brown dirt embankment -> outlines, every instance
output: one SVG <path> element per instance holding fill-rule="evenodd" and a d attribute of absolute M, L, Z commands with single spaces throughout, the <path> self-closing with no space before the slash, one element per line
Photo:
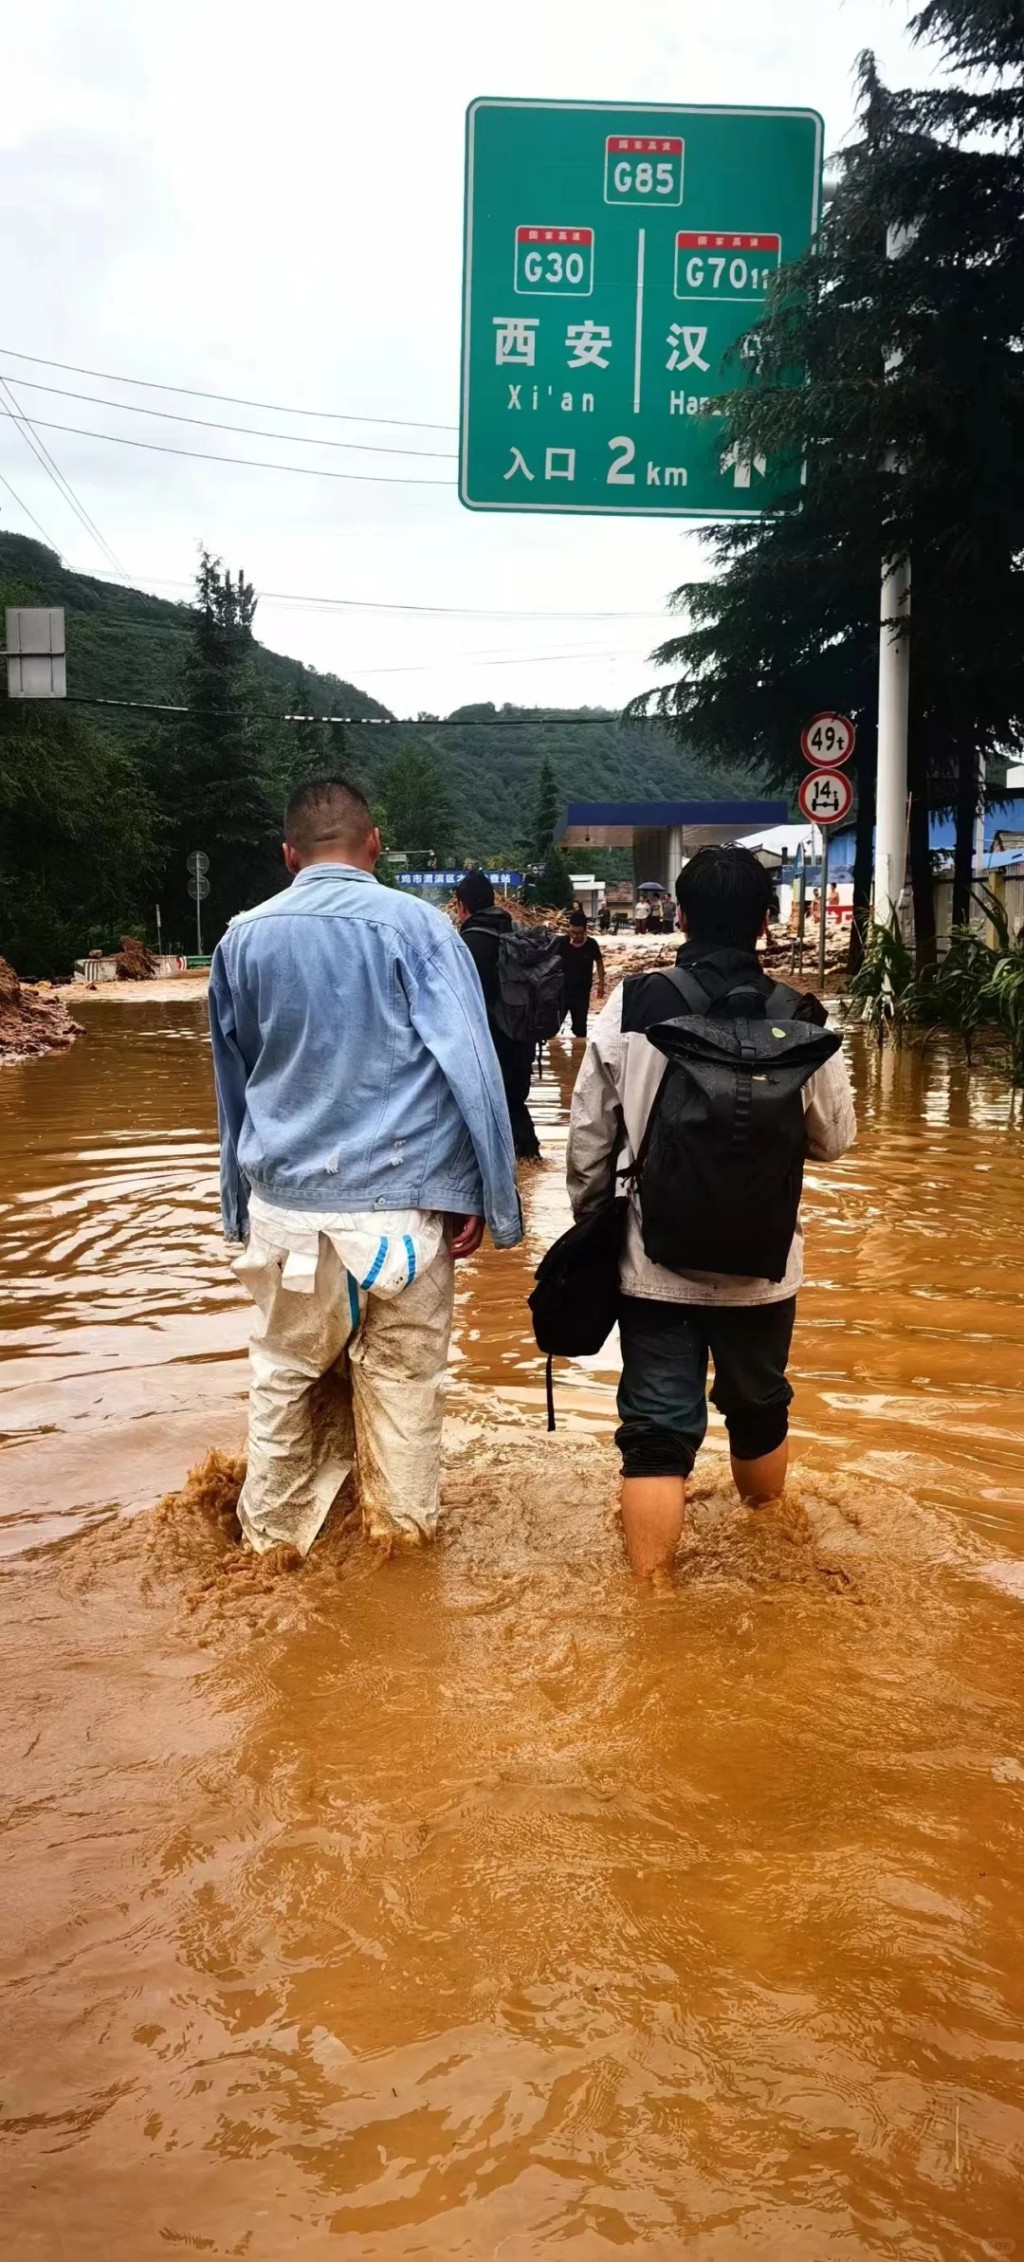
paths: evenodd
<path fill-rule="evenodd" d="M 61 995 L 47 985 L 27 989 L 7 961 L 0 957 L 0 1064 L 68 1049 L 82 1031 L 81 1025 L 71 1017 Z"/>

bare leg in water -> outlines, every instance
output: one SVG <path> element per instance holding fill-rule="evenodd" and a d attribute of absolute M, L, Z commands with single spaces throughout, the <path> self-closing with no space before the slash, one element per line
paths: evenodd
<path fill-rule="evenodd" d="M 649 1577 L 671 1566 L 683 1529 L 685 1502 L 685 1479 L 681 1476 L 666 1475 L 650 1477 L 631 1477 L 623 1480 L 621 1495 L 621 1516 L 630 1569 L 639 1577 Z"/>
<path fill-rule="evenodd" d="M 783 1492 L 788 1464 L 788 1439 L 770 1453 L 753 1460 L 743 1461 L 733 1456 L 731 1460 L 732 1473 L 741 1499 L 750 1507 L 761 1507 L 779 1498 Z"/>
<path fill-rule="evenodd" d="M 622 1483 L 621 1512 L 627 1555 L 632 1572 L 645 1579 L 670 1569 L 682 1534 L 685 1509 L 685 1479 L 677 1475 L 645 1478 L 627 1478 Z M 740 1497 L 748 1506 L 761 1507 L 778 1498 L 783 1491 L 788 1461 L 788 1440 L 772 1452 L 755 1460 L 741 1461 L 732 1457 L 732 1472 Z"/>

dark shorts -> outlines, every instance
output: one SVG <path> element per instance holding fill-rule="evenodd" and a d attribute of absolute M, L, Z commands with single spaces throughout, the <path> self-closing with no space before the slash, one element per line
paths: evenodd
<path fill-rule="evenodd" d="M 707 1429 L 707 1371 L 709 1354 L 716 1369 L 711 1401 L 724 1416 L 732 1455 L 741 1460 L 755 1460 L 777 1449 L 788 1433 L 788 1409 L 793 1394 L 786 1373 L 796 1309 L 796 1298 L 759 1306 L 699 1306 L 623 1296 L 620 1301 L 620 1336 L 623 1366 L 617 1401 L 620 1423 L 616 1438 L 627 1477 L 689 1474 Z"/>

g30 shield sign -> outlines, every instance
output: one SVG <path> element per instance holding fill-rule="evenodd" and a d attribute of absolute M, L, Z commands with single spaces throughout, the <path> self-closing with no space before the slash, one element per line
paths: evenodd
<path fill-rule="evenodd" d="M 806 250 L 818 222 L 823 122 L 807 110 L 701 108 L 482 99 L 469 107 L 467 137 L 460 497 L 470 509 L 730 517 L 755 515 L 781 493 L 786 468 L 728 450 L 710 401 L 756 375 L 755 363 L 732 354 L 758 319 L 775 273 Z"/>

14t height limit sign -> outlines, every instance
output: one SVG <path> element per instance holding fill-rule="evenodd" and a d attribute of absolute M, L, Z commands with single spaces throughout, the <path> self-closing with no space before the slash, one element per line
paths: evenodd
<path fill-rule="evenodd" d="M 757 372 L 733 352 L 758 318 L 774 273 L 806 250 L 818 222 L 823 124 L 815 112 L 480 100 L 469 107 L 467 141 L 460 494 L 467 507 L 483 510 L 749 516 L 773 499 L 772 467 L 762 458 L 736 460 L 708 404 Z"/>

